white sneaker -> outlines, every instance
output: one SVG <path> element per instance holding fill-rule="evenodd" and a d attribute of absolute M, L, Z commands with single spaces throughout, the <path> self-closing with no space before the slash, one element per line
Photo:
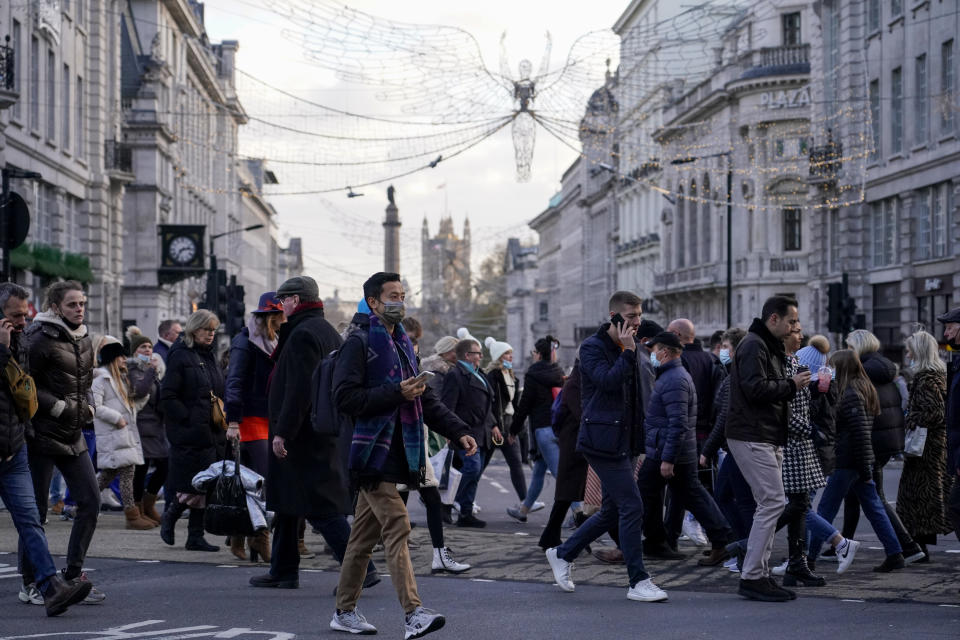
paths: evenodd
<path fill-rule="evenodd" d="M 448 572 L 456 574 L 464 572 L 470 569 L 471 565 L 457 562 L 452 555 L 447 547 L 433 549 L 432 573 Z"/>
<path fill-rule="evenodd" d="M 545 508 L 545 503 L 541 501 L 535 501 L 529 510 L 530 513 L 535 512 L 541 510 Z"/>
<path fill-rule="evenodd" d="M 838 564 L 837 573 L 840 574 L 844 573 L 852 563 L 861 543 L 854 540 L 846 539 L 847 544 L 842 550 L 838 546 L 836 555 L 838 560 Z"/>
<path fill-rule="evenodd" d="M 627 595 L 628 599 L 643 602 L 657 602 L 666 601 L 668 597 L 667 593 L 655 585 L 649 578 L 638 583 L 629 589 Z"/>
<path fill-rule="evenodd" d="M 18 597 L 20 601 L 25 604 L 44 605 L 44 600 L 35 583 L 31 583 L 28 585 L 21 585 Z"/>
<path fill-rule="evenodd" d="M 688 537 L 696 546 L 706 546 L 710 544 L 699 522 L 693 518 L 692 514 L 687 513 L 682 524 L 682 533 Z"/>
<path fill-rule="evenodd" d="M 431 632 L 441 629 L 445 623 L 445 619 L 443 615 L 421 606 L 418 606 L 414 611 L 406 615 L 405 620 L 405 632 L 404 639 L 408 640 L 421 637 Z"/>
<path fill-rule="evenodd" d="M 732 557 L 724 562 L 723 566 L 732 572 L 736 573 L 740 572 L 737 566 L 737 557 Z"/>
<path fill-rule="evenodd" d="M 788 565 L 788 560 L 784 560 L 782 564 L 775 567 L 771 568 L 770 573 L 776 576 L 784 576 Z"/>
<path fill-rule="evenodd" d="M 552 570 L 557 584 L 562 591 L 571 592 L 575 591 L 575 586 L 572 580 L 571 575 L 572 563 L 568 562 L 557 555 L 557 548 L 551 548 L 546 550 L 545 554 Z"/>
<path fill-rule="evenodd" d="M 353 634 L 372 635 L 377 633 L 377 629 L 373 625 L 368 623 L 362 614 L 356 610 L 350 611 L 335 612 L 329 626 L 334 630 L 347 632 Z"/>
<path fill-rule="evenodd" d="M 108 487 L 100 491 L 101 504 L 115 510 L 121 510 L 123 507 L 122 503 L 117 499 L 113 491 Z"/>

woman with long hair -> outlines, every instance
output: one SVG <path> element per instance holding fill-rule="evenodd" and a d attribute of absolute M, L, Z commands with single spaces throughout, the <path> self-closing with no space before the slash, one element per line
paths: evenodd
<path fill-rule="evenodd" d="M 94 425 L 97 442 L 97 456 L 99 469 L 98 486 L 100 491 L 108 487 L 115 477 L 119 479 L 120 494 L 128 529 L 145 530 L 158 526 L 153 521 L 142 516 L 135 499 L 133 483 L 135 467 L 144 463 L 140 437 L 137 428 L 137 412 L 127 376 L 126 354 L 123 345 L 115 338 L 106 335 L 101 342 L 97 354 L 98 367 L 95 371 L 91 391 L 95 408 Z"/>
<path fill-rule="evenodd" d="M 873 570 L 879 572 L 888 572 L 905 567 L 902 548 L 885 510 L 873 478 L 873 466 L 875 461 L 871 439 L 871 428 L 874 417 L 880 414 L 880 403 L 875 389 L 863 368 L 856 352 L 846 349 L 834 353 L 828 363 L 835 368 L 839 395 L 836 419 L 836 468 L 830 476 L 818 506 L 818 514 L 828 522 L 832 522 L 845 495 L 851 490 L 855 492 L 866 515 L 886 551 L 886 560 Z M 817 553 L 825 540 L 814 531 L 811 537 L 811 554 Z"/>
<path fill-rule="evenodd" d="M 484 468 L 486 467 L 498 447 L 508 465 L 512 484 L 520 503 L 525 500 L 527 493 L 527 486 L 522 462 L 519 438 L 509 431 L 519 404 L 519 398 L 517 378 L 513 370 L 513 348 L 507 343 L 498 341 L 491 337 L 487 337 L 484 341 L 492 360 L 485 369 L 485 373 L 493 388 L 498 422 L 505 437 L 499 444 L 485 451 Z"/>
<path fill-rule="evenodd" d="M 949 534 L 953 529 L 946 516 L 945 505 L 952 479 L 947 472 L 947 451 L 945 413 L 946 391 L 946 366 L 939 356 L 937 339 L 925 331 L 918 331 L 905 340 L 906 360 L 912 379 L 908 398 L 907 429 L 927 428 L 927 435 L 922 455 L 918 457 L 905 457 L 898 493 L 896 509 L 905 526 L 925 554 L 921 562 L 929 562 L 928 545 L 936 544 L 938 534 Z"/>

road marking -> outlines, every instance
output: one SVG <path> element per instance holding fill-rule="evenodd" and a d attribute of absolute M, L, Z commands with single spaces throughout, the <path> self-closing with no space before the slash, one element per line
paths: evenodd
<path fill-rule="evenodd" d="M 951 608 L 960 608 L 960 605 L 950 604 L 939 604 L 938 606 L 942 607 Z"/>
<path fill-rule="evenodd" d="M 302 572 L 311 573 L 320 573 L 324 571 L 321 569 L 301 569 Z"/>
<path fill-rule="evenodd" d="M 864 603 L 865 601 L 866 600 L 858 599 L 841 599 L 842 602 L 859 603 Z"/>
<path fill-rule="evenodd" d="M 950 549 L 946 550 L 946 553 L 952 553 L 957 554 L 955 553 L 960 553 L 960 549 Z"/>
<path fill-rule="evenodd" d="M 524 532 L 514 532 L 514 535 L 519 536 L 528 536 L 531 534 Z"/>
<path fill-rule="evenodd" d="M 139 560 L 136 562 L 141 563 L 160 563 L 160 561 L 158 560 Z"/>
<path fill-rule="evenodd" d="M 294 633 L 275 631 L 262 631 L 239 627 L 223 628 L 211 625 L 203 625 L 163 629 L 137 630 L 141 628 L 164 623 L 164 620 L 148 620 L 140 622 L 109 628 L 100 631 L 69 631 L 0 637 L 0 640 L 20 640 L 62 637 L 73 639 L 94 636 L 89 640 L 130 640 L 140 638 L 151 638 L 155 640 L 182 640 L 201 637 L 228 639 L 256 636 L 263 640 L 292 640 L 296 637 Z"/>
<path fill-rule="evenodd" d="M 222 565 L 216 565 L 216 568 L 237 568 L 238 566 L 239 565 L 224 564 Z"/>
<path fill-rule="evenodd" d="M 503 485 L 496 481 L 489 481 L 489 484 L 498 490 L 499 493 L 504 494 L 509 494 L 509 492 Z"/>
<path fill-rule="evenodd" d="M 474 582 L 477 582 L 492 583 L 497 581 L 490 579 L 474 578 L 469 579 Z"/>

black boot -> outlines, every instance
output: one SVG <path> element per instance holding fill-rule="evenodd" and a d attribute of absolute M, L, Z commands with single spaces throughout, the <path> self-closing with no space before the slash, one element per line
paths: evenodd
<path fill-rule="evenodd" d="M 46 580 L 41 589 L 47 616 L 56 616 L 66 611 L 67 608 L 84 600 L 92 589 L 92 584 L 87 581 L 76 580 L 66 581 L 59 572 Z"/>
<path fill-rule="evenodd" d="M 177 521 L 186 509 L 185 505 L 175 501 L 166 508 L 161 517 L 161 525 L 160 534 L 161 538 L 167 545 L 175 545 L 175 526 Z"/>
<path fill-rule="evenodd" d="M 188 537 L 185 546 L 186 550 L 214 552 L 219 551 L 219 547 L 208 543 L 203 537 L 204 533 L 203 521 L 204 509 L 191 508 L 188 521 Z"/>
<path fill-rule="evenodd" d="M 785 586 L 826 586 L 824 578 L 812 572 L 808 566 L 807 561 L 805 539 L 801 538 L 788 538 L 789 556 L 788 564 L 783 581 Z"/>

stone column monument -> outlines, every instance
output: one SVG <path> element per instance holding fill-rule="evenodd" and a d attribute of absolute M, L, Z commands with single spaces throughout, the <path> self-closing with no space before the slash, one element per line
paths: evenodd
<path fill-rule="evenodd" d="M 386 191 L 389 203 L 385 210 L 386 214 L 383 224 L 384 230 L 384 268 L 385 272 L 400 273 L 400 240 L 399 235 L 401 223 L 399 219 L 398 209 L 395 203 L 395 189 L 391 184 Z"/>

